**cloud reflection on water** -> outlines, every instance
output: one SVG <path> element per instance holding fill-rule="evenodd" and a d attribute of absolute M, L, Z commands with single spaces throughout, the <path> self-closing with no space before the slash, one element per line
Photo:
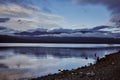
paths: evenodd
<path fill-rule="evenodd" d="M 66 69 L 74 69 L 83 66 L 88 65 L 90 63 L 94 63 L 97 56 L 102 57 L 106 54 L 114 52 L 115 52 L 119 49 L 114 48 L 116 49 L 81 49 L 65 48 L 45 48 L 33 47 L 35 48 L 30 47 L 28 48 L 23 47 L 19 48 L 4 48 L 1 50 L 0 51 L 0 55 L 4 57 L 5 58 L 1 58 L 0 61 L 1 64 L 4 64 L 9 67 L 9 69 L 25 69 L 36 74 L 36 76 L 38 75 L 40 76 L 58 72 L 59 69 L 63 70 Z M 96 54 L 96 56 L 94 55 Z"/>

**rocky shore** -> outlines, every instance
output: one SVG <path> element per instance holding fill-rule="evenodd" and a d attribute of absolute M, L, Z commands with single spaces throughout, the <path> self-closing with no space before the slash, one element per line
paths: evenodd
<path fill-rule="evenodd" d="M 100 59 L 97 59 L 96 63 L 92 65 L 91 63 L 90 66 L 86 66 L 76 69 L 68 71 L 70 70 L 62 70 L 64 71 L 59 70 L 60 72 L 56 74 L 50 74 L 46 76 L 41 77 L 34 79 L 31 80 L 120 80 L 120 51 L 118 52 L 113 54 L 107 55 L 104 57 Z"/>

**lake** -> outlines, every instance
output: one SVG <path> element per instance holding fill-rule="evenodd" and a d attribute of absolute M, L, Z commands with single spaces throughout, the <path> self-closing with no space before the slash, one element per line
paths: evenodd
<path fill-rule="evenodd" d="M 36 44 L 22 43 L 1 43 L 0 46 L 0 69 L 1 73 L 7 70 L 8 72 L 8 70 L 13 71 L 11 70 L 24 71 L 20 74 L 27 72 L 32 74 L 31 77 L 43 76 L 46 75 L 56 73 L 60 72 L 58 71 L 61 70 L 67 70 L 76 69 L 76 68 L 91 64 L 92 63 L 93 65 L 98 57 L 101 58 L 108 54 L 116 52 L 120 50 L 120 45 L 118 44 L 51 44 L 53 43 L 49 44 L 39 43 L 40 44 L 34 43 Z"/>

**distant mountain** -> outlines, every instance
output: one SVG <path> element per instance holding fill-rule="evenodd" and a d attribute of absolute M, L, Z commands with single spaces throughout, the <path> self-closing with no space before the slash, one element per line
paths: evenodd
<path fill-rule="evenodd" d="M 120 44 L 120 38 L 107 38 L 93 37 L 57 37 L 49 36 L 35 37 L 30 37 L 26 36 L 28 37 L 24 36 L 23 37 L 19 36 L 15 37 L 17 36 L 5 36 L 1 35 L 0 38 L 1 38 L 0 41 L 2 43 L 98 43 L 99 45 L 99 43 L 114 44 Z"/>
<path fill-rule="evenodd" d="M 110 29 L 113 27 L 107 26 L 97 26 L 99 27 L 95 27 L 90 29 L 74 29 L 76 30 L 68 29 L 61 29 L 63 28 L 50 30 L 44 29 L 36 29 L 25 31 L 15 31 L 8 29 L 3 30 L 4 28 L 4 27 L 2 28 L 1 26 L 1 31 L 8 31 L 6 34 L 2 34 L 1 32 L 0 39 L 1 37 L 0 42 L 3 43 L 11 42 L 14 43 L 112 43 L 110 44 L 116 43 L 120 43 L 120 33 L 113 33 L 109 31 L 104 31 L 105 28 Z M 11 33 L 7 33 L 11 31 Z"/>
<path fill-rule="evenodd" d="M 31 36 L 42 37 L 46 36 L 44 37 L 50 37 L 48 36 L 53 37 L 95 37 L 108 38 L 106 37 L 111 38 L 116 38 L 116 35 L 118 37 L 120 36 L 115 33 L 112 33 L 108 31 L 100 31 L 99 29 L 104 28 L 102 27 L 98 29 L 97 26 L 96 28 L 88 29 L 74 29 L 76 30 L 68 29 L 60 29 L 62 28 L 58 29 L 50 30 L 45 29 L 41 29 L 31 30 L 27 31 L 19 32 L 14 33 L 15 36 Z M 105 28 L 105 26 L 103 27 Z"/>
<path fill-rule="evenodd" d="M 26 31 L 14 33 L 16 35 L 39 35 L 52 34 L 56 34 L 67 33 L 71 33 L 75 30 L 67 29 L 61 29 L 63 28 L 50 30 L 44 29 L 39 29 L 38 27 L 38 29 Z"/>

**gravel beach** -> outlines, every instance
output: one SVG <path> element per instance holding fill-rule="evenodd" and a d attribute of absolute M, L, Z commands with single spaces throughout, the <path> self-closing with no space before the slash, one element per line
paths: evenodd
<path fill-rule="evenodd" d="M 120 59 L 120 51 L 118 52 L 113 54 L 107 55 L 104 57 L 100 59 L 97 59 L 96 63 L 92 65 L 91 63 L 90 66 L 85 66 L 77 69 L 69 70 L 62 70 L 64 71 L 59 70 L 60 72 L 56 74 L 50 74 L 46 76 L 41 77 L 34 79 L 31 80 L 120 80 L 120 61 L 119 63 Z"/>

